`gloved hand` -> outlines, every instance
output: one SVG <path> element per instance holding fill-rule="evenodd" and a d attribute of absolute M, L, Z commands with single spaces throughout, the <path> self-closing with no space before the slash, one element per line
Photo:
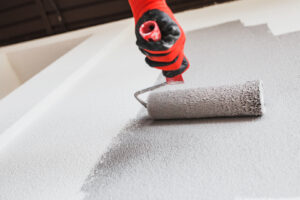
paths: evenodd
<path fill-rule="evenodd" d="M 129 0 L 132 11 L 135 21 L 135 32 L 137 40 L 136 44 L 137 44 L 142 53 L 146 55 L 146 60 L 147 64 L 158 69 L 163 70 L 163 75 L 168 78 L 174 78 L 187 70 L 189 66 L 189 63 L 184 54 L 185 35 L 183 30 L 175 18 L 171 10 L 167 5 L 165 0 Z M 158 41 L 149 41 L 144 39 L 140 33 L 140 29 L 143 24 L 148 21 L 154 21 L 158 24 L 161 35 L 161 39 Z"/>

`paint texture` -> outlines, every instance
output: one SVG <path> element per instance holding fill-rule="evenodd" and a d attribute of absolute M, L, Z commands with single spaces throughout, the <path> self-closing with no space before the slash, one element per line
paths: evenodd
<path fill-rule="evenodd" d="M 260 118 L 232 118 L 154 121 L 147 117 L 147 112 L 143 108 L 135 121 L 130 122 L 119 134 L 115 141 L 104 155 L 99 155 L 99 161 L 81 189 L 85 194 L 85 200 L 128 199 L 198 199 L 215 200 L 219 199 L 280 198 L 292 198 L 300 196 L 300 148 L 300 103 L 300 62 L 299 57 L 300 47 L 298 38 L 300 33 L 296 33 L 291 39 L 289 35 L 276 37 L 269 32 L 266 26 L 250 27 L 244 27 L 240 22 L 232 22 L 209 28 L 191 32 L 187 34 L 186 53 L 190 59 L 191 69 L 185 73 L 186 88 L 196 87 L 208 87 L 241 83 L 250 80 L 262 80 L 264 84 L 264 98 L 267 110 L 266 114 Z"/>
<path fill-rule="evenodd" d="M 245 116 L 261 116 L 264 111 L 263 94 L 262 81 L 249 81 L 242 84 L 203 88 L 189 88 L 185 89 L 184 84 L 170 85 L 151 93 L 148 98 L 148 104 L 147 109 L 150 116 L 154 119 L 176 119 L 197 118 L 220 117 Z"/>

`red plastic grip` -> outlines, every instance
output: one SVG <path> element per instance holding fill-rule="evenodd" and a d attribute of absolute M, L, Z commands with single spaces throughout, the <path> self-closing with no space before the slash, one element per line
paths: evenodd
<path fill-rule="evenodd" d="M 176 76 L 171 78 L 166 78 L 166 82 L 169 84 L 182 82 L 183 84 L 184 80 L 182 76 L 182 74 L 180 74 Z"/>
<path fill-rule="evenodd" d="M 150 42 L 153 41 L 155 42 L 161 40 L 161 33 L 158 24 L 157 25 L 156 21 L 147 21 L 141 25 L 139 31 L 140 35 L 146 40 Z"/>

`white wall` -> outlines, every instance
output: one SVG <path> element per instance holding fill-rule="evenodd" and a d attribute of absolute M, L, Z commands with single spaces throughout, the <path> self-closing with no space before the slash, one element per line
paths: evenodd
<path fill-rule="evenodd" d="M 7 57 L 15 71 L 18 75 L 22 83 L 23 83 L 39 72 L 46 67 L 70 50 L 88 37 L 80 37 L 76 38 L 62 41 L 53 41 L 53 43 L 48 44 L 35 47 L 29 47 L 24 49 L 13 51 L 7 53 Z"/>
<path fill-rule="evenodd" d="M 1 76 L 0 95 L 0 99 L 4 97 L 26 81 L 28 80 L 66 53 L 87 38 L 89 35 L 88 35 L 67 39 L 57 41 L 54 37 L 50 39 L 46 42 L 38 42 L 39 40 L 36 42 L 28 42 L 24 44 L 18 45 L 13 45 L 10 47 L 6 47 L 2 48 L 0 52 L 1 56 L 1 66 L 0 64 Z"/>

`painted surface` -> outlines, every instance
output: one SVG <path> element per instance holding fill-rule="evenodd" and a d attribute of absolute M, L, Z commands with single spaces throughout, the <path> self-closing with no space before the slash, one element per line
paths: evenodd
<path fill-rule="evenodd" d="M 246 28 L 237 22 L 201 30 L 199 28 L 240 18 L 245 25 L 267 22 L 272 32 L 279 29 L 281 33 L 297 29 L 297 24 L 292 20 L 286 20 L 289 15 L 295 16 L 294 8 L 299 8 L 299 1 L 281 1 L 282 12 L 279 1 L 259 1 L 249 0 L 210 8 L 182 13 L 178 15 L 186 31 L 197 30 L 187 34 L 197 41 L 189 39 L 187 49 L 193 68 L 186 76 L 187 81 L 204 86 L 209 86 L 242 81 L 252 79 L 260 79 L 264 80 L 267 112 L 263 118 L 255 119 L 225 119 L 161 122 L 155 122 L 143 117 L 145 113 L 136 114 L 141 108 L 132 96 L 133 91 L 152 85 L 159 72 L 146 67 L 143 57 L 134 45 L 133 21 L 123 21 L 107 26 L 61 58 L 5 98 L 0 101 L 0 199 L 94 199 L 114 197 L 144 199 L 167 198 L 173 195 L 175 199 L 202 197 L 222 199 L 222 195 L 231 199 L 256 198 L 297 198 L 299 189 L 299 141 L 297 124 L 299 117 L 296 101 L 299 97 L 299 72 L 297 66 L 299 62 L 297 41 L 298 33 L 274 37 L 265 26 Z M 243 6 L 241 13 L 237 6 Z M 226 36 L 219 37 L 220 32 Z"/>
<path fill-rule="evenodd" d="M 300 29 L 299 16 L 300 2 L 297 0 L 242 0 L 234 2 L 222 4 L 215 6 L 208 7 L 204 9 L 196 9 L 191 11 L 185 12 L 180 13 L 176 15 L 177 19 L 181 22 L 184 22 L 183 25 L 184 30 L 193 30 L 218 24 L 224 23 L 230 21 L 240 20 L 243 24 L 248 26 L 260 24 L 267 24 L 269 28 L 273 34 L 278 35 L 299 30 Z"/>
<path fill-rule="evenodd" d="M 300 197 L 300 134 L 300 107 L 299 100 L 300 96 L 299 59 L 295 57 L 295 52 L 288 53 L 292 50 L 289 45 L 294 40 L 299 38 L 300 33 L 294 35 L 290 38 L 288 34 L 279 39 L 270 34 L 264 26 L 245 28 L 238 21 L 202 30 L 190 32 L 187 36 L 187 50 L 192 66 L 184 77 L 187 83 L 186 88 L 198 86 L 215 86 L 225 83 L 235 83 L 247 80 L 261 79 L 264 83 L 264 90 L 267 113 L 262 118 L 236 118 L 196 120 L 180 120 L 154 121 L 147 118 L 147 114 L 141 114 L 122 131 L 115 140 L 115 144 L 103 155 L 82 189 L 86 194 L 86 200 L 102 199 L 233 199 L 264 198 L 271 199 Z M 300 49 L 300 45 L 293 43 L 293 50 Z"/>

